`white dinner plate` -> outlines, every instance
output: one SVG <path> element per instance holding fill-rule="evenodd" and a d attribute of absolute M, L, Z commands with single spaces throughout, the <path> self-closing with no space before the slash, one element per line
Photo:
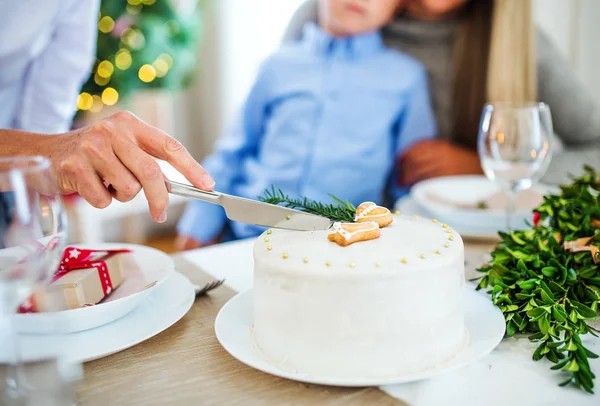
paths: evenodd
<path fill-rule="evenodd" d="M 258 370 L 277 376 L 302 382 L 327 385 L 354 387 L 375 386 L 409 382 L 425 379 L 466 366 L 490 353 L 500 342 L 504 336 L 505 326 L 504 317 L 501 312 L 484 293 L 475 291 L 472 284 L 468 284 L 465 288 L 465 323 L 469 338 L 467 346 L 450 361 L 435 368 L 417 373 L 386 378 L 375 379 L 358 376 L 353 379 L 335 377 L 313 376 L 285 370 L 265 360 L 256 349 L 252 337 L 251 330 L 253 323 L 253 311 L 252 290 L 241 293 L 230 299 L 220 311 L 215 322 L 215 330 L 217 338 L 226 351 L 243 363 Z"/>
<path fill-rule="evenodd" d="M 462 238 L 484 240 L 499 240 L 498 232 L 494 228 L 486 227 L 482 227 L 460 224 L 454 224 L 453 228 L 460 234 Z M 416 215 L 427 218 L 434 218 L 435 216 L 415 202 L 415 200 L 409 195 L 398 200 L 393 208 L 399 211 L 403 214 Z"/>
<path fill-rule="evenodd" d="M 417 204 L 426 209 L 435 218 L 448 224 L 458 230 L 460 226 L 487 229 L 489 233 L 506 229 L 506 212 L 503 208 L 491 209 L 465 208 L 459 205 L 470 205 L 475 204 L 500 191 L 500 186 L 483 176 L 452 176 L 431 179 L 415 184 L 411 190 L 411 196 Z M 542 201 L 542 197 L 548 190 L 541 186 L 535 186 L 532 191 L 538 192 L 536 201 L 523 202 L 523 206 L 519 209 L 515 210 L 511 223 L 514 227 L 519 229 L 524 228 L 526 219 L 531 222 L 533 209 Z M 533 192 L 523 192 L 528 194 Z"/>
<path fill-rule="evenodd" d="M 78 332 L 98 327 L 116 320 L 126 315 L 134 309 L 155 289 L 165 281 L 174 270 L 174 263 L 168 255 L 160 251 L 149 247 L 133 244 L 111 243 L 102 243 L 88 246 L 80 245 L 73 245 L 77 247 L 97 250 L 112 249 L 130 249 L 133 255 L 123 260 L 124 282 L 103 301 L 99 304 L 55 313 L 31 313 L 19 314 L 15 316 L 16 330 L 21 333 L 40 334 L 52 334 L 60 322 L 64 333 Z"/>
<path fill-rule="evenodd" d="M 193 286 L 187 278 L 174 271 L 161 286 L 151 292 L 132 312 L 113 322 L 94 329 L 58 336 L 19 334 L 19 340 L 21 351 L 21 356 L 25 362 L 43 359 L 50 354 L 56 354 L 57 346 L 66 352 L 66 361 L 85 362 L 111 355 L 140 343 L 156 335 L 170 327 L 183 317 L 189 310 L 194 302 L 195 294 Z M 0 363 L 10 360 L 11 354 L 4 353 L 9 349 L 0 348 Z"/>

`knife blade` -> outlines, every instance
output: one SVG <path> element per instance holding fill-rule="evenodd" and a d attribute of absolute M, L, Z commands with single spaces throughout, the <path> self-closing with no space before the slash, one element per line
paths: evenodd
<path fill-rule="evenodd" d="M 210 192 L 200 190 L 192 186 L 167 179 L 165 181 L 168 192 L 175 195 L 197 199 L 222 206 L 225 210 L 226 215 L 230 220 L 267 227 L 304 231 L 325 230 L 331 226 L 331 220 L 325 217 L 312 214 L 284 207 L 249 199 L 225 194 L 214 191 Z"/>

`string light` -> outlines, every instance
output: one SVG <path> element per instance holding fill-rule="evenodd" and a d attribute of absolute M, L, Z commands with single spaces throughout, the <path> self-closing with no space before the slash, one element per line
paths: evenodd
<path fill-rule="evenodd" d="M 99 63 L 97 70 L 97 74 L 101 77 L 104 78 L 108 78 L 112 75 L 114 71 L 114 67 L 112 63 L 106 60 Z"/>
<path fill-rule="evenodd" d="M 103 108 L 103 103 L 101 97 L 97 95 L 93 95 L 92 97 L 93 101 L 92 100 L 92 105 L 89 110 L 92 112 L 96 113 L 101 111 Z"/>
<path fill-rule="evenodd" d="M 132 63 L 132 59 L 131 54 L 127 49 L 120 49 L 117 53 L 115 57 L 115 63 L 117 67 L 121 70 L 125 70 L 129 68 L 130 67 Z"/>
<path fill-rule="evenodd" d="M 113 30 L 115 23 L 113 19 L 109 16 L 105 16 L 100 19 L 98 26 L 99 30 L 104 33 L 109 33 Z"/>
<path fill-rule="evenodd" d="M 119 96 L 118 92 L 113 88 L 111 87 L 107 87 L 102 93 L 102 102 L 106 105 L 111 106 L 117 103 Z"/>
<path fill-rule="evenodd" d="M 153 66 L 148 64 L 145 64 L 139 69 L 138 74 L 140 80 L 146 83 L 148 83 L 154 80 L 156 76 L 156 72 Z"/>
<path fill-rule="evenodd" d="M 86 92 L 82 92 L 78 97 L 77 104 L 78 109 L 81 110 L 89 110 L 92 106 L 93 102 L 93 98 L 90 94 Z"/>

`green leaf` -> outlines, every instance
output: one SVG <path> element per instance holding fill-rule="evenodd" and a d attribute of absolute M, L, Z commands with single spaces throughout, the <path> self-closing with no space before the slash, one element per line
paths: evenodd
<path fill-rule="evenodd" d="M 544 303 L 551 305 L 555 304 L 555 300 L 544 290 L 542 290 L 541 293 L 541 297 Z"/>
<path fill-rule="evenodd" d="M 515 232 L 513 232 L 510 234 L 513 241 L 518 244 L 523 246 L 527 245 L 527 242 L 520 238 L 520 236 Z"/>
<path fill-rule="evenodd" d="M 528 270 L 523 260 L 519 260 L 517 263 L 517 269 L 522 272 L 525 273 L 527 273 L 527 269 Z"/>
<path fill-rule="evenodd" d="M 563 307 L 559 305 L 556 305 L 552 307 L 552 315 L 554 318 L 558 323 L 562 323 L 567 320 L 568 316 L 566 312 Z"/>
<path fill-rule="evenodd" d="M 524 281 L 517 282 L 517 285 L 523 290 L 532 290 L 537 284 L 539 280 L 540 279 L 528 279 Z"/>
<path fill-rule="evenodd" d="M 558 269 L 554 267 L 543 267 L 541 271 L 544 276 L 551 278 L 555 277 L 554 276 L 558 271 Z"/>
<path fill-rule="evenodd" d="M 542 289 L 551 297 L 553 296 L 553 292 L 552 291 L 548 286 L 542 279 L 540 282 L 540 288 Z"/>
<path fill-rule="evenodd" d="M 527 312 L 527 315 L 534 321 L 543 316 L 547 312 L 541 307 L 537 307 L 533 309 L 532 309 Z"/>
<path fill-rule="evenodd" d="M 571 302 L 576 308 L 578 313 L 582 315 L 584 318 L 589 319 L 594 319 L 596 316 L 596 312 L 589 307 L 579 302 L 575 301 L 571 301 Z"/>
<path fill-rule="evenodd" d="M 573 341 L 572 339 L 570 340 L 569 340 L 563 349 L 565 351 L 576 351 L 578 347 L 577 346 Z"/>
<path fill-rule="evenodd" d="M 513 321 L 512 320 L 508 322 L 506 328 L 506 335 L 507 337 L 511 337 L 514 336 L 515 332 L 517 331 L 517 327 Z"/>
<path fill-rule="evenodd" d="M 565 366 L 566 364 L 570 362 L 570 360 L 568 359 L 564 359 L 566 360 L 563 360 L 558 363 L 550 368 L 552 370 L 559 370 Z"/>
<path fill-rule="evenodd" d="M 543 358 L 542 351 L 545 347 L 546 347 L 544 343 L 543 343 L 539 345 L 532 356 L 533 361 L 537 361 Z"/>
<path fill-rule="evenodd" d="M 547 315 L 544 315 L 544 316 L 538 319 L 538 326 L 540 330 L 541 333 L 545 335 L 548 334 L 548 331 L 550 327 L 550 323 Z"/>
<path fill-rule="evenodd" d="M 579 371 L 579 366 L 576 360 L 574 358 L 561 369 L 564 371 L 571 372 L 575 372 Z"/>
<path fill-rule="evenodd" d="M 561 286 L 554 281 L 550 281 L 548 285 L 551 290 L 556 293 L 562 293 L 566 292 L 566 289 Z"/>
<path fill-rule="evenodd" d="M 579 319 L 578 314 L 574 309 L 570 312 L 569 316 L 569 320 L 574 323 L 577 323 Z"/>
<path fill-rule="evenodd" d="M 543 335 L 540 331 L 529 336 L 528 338 L 531 342 L 535 342 L 538 341 L 544 337 L 544 333 Z"/>
<path fill-rule="evenodd" d="M 593 352 L 588 349 L 584 347 L 583 348 L 588 358 L 594 359 L 599 358 L 599 356 Z"/>

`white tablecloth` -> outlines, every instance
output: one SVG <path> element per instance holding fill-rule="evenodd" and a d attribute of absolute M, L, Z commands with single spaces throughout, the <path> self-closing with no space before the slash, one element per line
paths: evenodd
<path fill-rule="evenodd" d="M 596 395 L 590 395 L 572 387 L 564 388 L 556 386 L 562 379 L 561 373 L 549 370 L 551 363 L 546 360 L 535 362 L 530 358 L 536 346 L 524 338 L 505 339 L 489 356 L 462 369 L 427 380 L 409 384 L 393 385 L 381 387 L 387 393 L 413 406 L 435 406 L 439 405 L 454 406 L 506 405 L 549 406 L 600 406 L 600 358 L 590 360 L 591 367 L 598 377 L 596 381 Z M 252 277 L 253 261 L 252 249 L 254 240 L 248 240 L 199 249 L 184 254 L 185 259 L 197 266 L 202 270 L 218 279 L 225 279 L 228 286 L 239 292 L 252 288 L 253 281 Z M 591 351 L 600 354 L 600 339 L 589 336 L 583 341 Z"/>

